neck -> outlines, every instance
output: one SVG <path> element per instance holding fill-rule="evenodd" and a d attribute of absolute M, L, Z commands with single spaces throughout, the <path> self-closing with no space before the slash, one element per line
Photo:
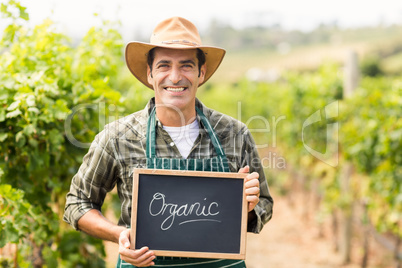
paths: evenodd
<path fill-rule="evenodd" d="M 161 123 L 165 126 L 178 127 L 184 126 L 189 124 L 193 122 L 196 118 L 196 114 L 195 107 L 192 107 L 192 109 L 188 109 L 187 111 L 166 107 L 161 106 L 156 108 L 156 114 Z"/>

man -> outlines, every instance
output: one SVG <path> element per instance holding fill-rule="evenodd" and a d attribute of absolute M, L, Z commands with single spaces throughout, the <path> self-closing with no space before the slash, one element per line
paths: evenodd
<path fill-rule="evenodd" d="M 126 46 L 126 60 L 128 67 L 135 77 L 144 84 L 155 91 L 155 97 L 150 100 L 145 109 L 109 124 L 96 137 L 83 161 L 82 166 L 72 180 L 70 191 L 67 195 L 67 199 L 64 219 L 75 228 L 95 237 L 119 243 L 119 255 L 118 266 L 130 267 L 127 263 L 140 267 L 150 266 L 209 267 L 245 267 L 244 261 L 179 258 L 170 259 L 157 258 L 152 250 L 146 247 L 136 250 L 130 249 L 130 224 L 132 181 L 133 168 L 140 167 L 167 169 L 179 169 L 249 173 L 246 179 L 245 192 L 248 203 L 248 231 L 259 233 L 266 222 L 271 218 L 273 203 L 253 139 L 244 124 L 232 118 L 205 107 L 196 97 L 197 88 L 206 82 L 220 65 L 225 53 L 224 49 L 202 45 L 197 28 L 190 22 L 178 16 L 161 22 L 154 30 L 150 43 L 132 42 Z M 106 193 L 112 190 L 116 184 L 122 210 L 118 225 L 110 222 L 100 212 Z M 160 163 L 177 163 L 165 166 Z M 163 162 L 167 157 L 170 161 Z"/>

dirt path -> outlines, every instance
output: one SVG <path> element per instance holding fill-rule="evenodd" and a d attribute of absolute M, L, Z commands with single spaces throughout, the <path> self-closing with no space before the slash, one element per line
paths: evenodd
<path fill-rule="evenodd" d="M 358 234 L 355 234 L 352 242 L 351 263 L 346 265 L 342 263 L 341 255 L 334 250 L 334 238 L 329 217 L 323 217 L 320 219 L 321 223 L 321 227 L 319 227 L 316 211 L 306 210 L 311 213 L 307 216 L 305 207 L 310 208 L 314 206 L 310 204 L 306 204 L 306 198 L 299 195 L 293 194 L 294 205 L 290 205 L 289 198 L 273 195 L 275 201 L 273 218 L 264 228 L 262 232 L 258 235 L 248 234 L 246 263 L 248 268 L 349 268 L 360 268 L 363 254 L 362 245 L 362 240 L 357 238 Z M 369 237 L 369 258 L 367 268 L 389 268 L 399 267 L 393 260 L 392 253 L 384 248 L 375 241 L 373 237 Z M 362 228 L 358 224 L 354 229 Z"/>
<path fill-rule="evenodd" d="M 330 240 L 326 237 L 320 237 L 318 229 L 313 224 L 309 224 L 301 221 L 302 215 L 295 207 L 291 207 L 284 197 L 276 197 L 275 200 L 274 212 L 272 220 L 266 225 L 261 233 L 257 235 L 253 234 L 248 234 L 247 247 L 247 268 L 262 268 L 273 267 L 277 268 L 298 267 L 308 268 L 317 267 L 339 267 L 340 259 L 333 250 Z"/>

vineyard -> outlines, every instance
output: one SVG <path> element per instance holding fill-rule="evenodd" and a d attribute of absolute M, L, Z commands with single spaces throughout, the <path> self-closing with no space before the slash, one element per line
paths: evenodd
<path fill-rule="evenodd" d="M 25 25 L 30 16 L 18 2 L 11 0 L 1 6 L 2 17 L 9 22 L 0 42 L 0 267 L 106 267 L 104 245 L 101 241 L 75 231 L 62 221 L 65 199 L 72 177 L 76 172 L 94 136 L 108 123 L 144 107 L 153 92 L 143 86 L 129 74 L 123 60 L 124 41 L 113 24 L 105 22 L 100 28 L 91 28 L 79 44 L 73 45 L 67 36 L 59 32 L 50 20 L 31 29 Z M 353 224 L 357 222 L 360 229 L 365 231 L 362 239 L 363 251 L 367 243 L 365 236 L 378 236 L 394 255 L 396 267 L 401 267 L 402 255 L 402 119 L 402 73 L 385 74 L 373 68 L 361 69 L 360 79 L 351 93 L 345 93 L 345 73 L 343 64 L 327 62 L 317 70 L 305 72 L 290 71 L 282 73 L 279 79 L 270 82 L 254 81 L 241 77 L 230 83 L 211 83 L 199 89 L 198 96 L 202 102 L 247 124 L 256 141 L 271 189 L 296 203 L 304 202 L 295 198 L 294 192 L 312 193 L 316 200 L 315 212 L 321 218 L 331 218 L 339 239 L 335 242 L 345 263 L 350 262 L 350 242 L 356 231 Z M 105 205 L 104 210 L 120 208 L 114 197 Z M 371 261 L 366 251 L 362 267 Z"/>
<path fill-rule="evenodd" d="M 201 97 L 206 103 L 217 108 L 227 107 L 238 108 L 239 110 L 226 109 L 233 116 L 240 116 L 248 125 L 260 146 L 261 157 L 272 188 L 281 191 L 290 198 L 301 190 L 306 193 L 312 193 L 316 198 L 315 212 L 322 217 L 333 217 L 340 241 L 335 241 L 346 264 L 350 259 L 350 244 L 353 236 L 352 221 L 358 221 L 361 229 L 376 228 L 377 232 L 385 234 L 391 239 L 386 241 L 391 251 L 395 250 L 395 258 L 400 262 L 401 254 L 398 249 L 402 233 L 402 133 L 402 77 L 363 77 L 358 87 L 351 97 L 343 98 L 343 76 L 340 66 L 329 64 L 323 66 L 316 72 L 305 74 L 289 74 L 276 84 L 257 83 L 244 80 L 237 85 L 211 89 Z M 314 117 L 313 124 L 305 124 Z M 217 104 L 214 99 L 223 100 Z M 298 203 L 304 200 L 291 200 Z M 234 96 L 229 99 L 227 95 Z"/>

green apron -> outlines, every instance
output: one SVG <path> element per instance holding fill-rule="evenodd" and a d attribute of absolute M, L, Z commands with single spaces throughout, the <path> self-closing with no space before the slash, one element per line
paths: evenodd
<path fill-rule="evenodd" d="M 196 108 L 196 110 L 201 120 L 201 122 L 208 134 L 216 151 L 217 156 L 212 158 L 202 159 L 183 159 L 161 158 L 156 158 L 156 129 L 155 131 L 156 122 L 155 107 L 151 112 L 148 120 L 146 138 L 147 138 L 146 145 L 147 168 L 152 169 L 190 170 L 199 171 L 230 172 L 226 156 L 217 137 L 215 132 L 207 119 L 200 109 Z M 245 268 L 246 266 L 244 260 L 211 259 L 203 258 L 161 257 L 157 256 L 154 260 L 155 265 L 150 267 L 181 267 L 210 268 L 221 268 L 225 267 L 236 268 Z M 123 268 L 136 267 L 120 259 L 120 255 L 116 267 L 117 268 Z"/>

